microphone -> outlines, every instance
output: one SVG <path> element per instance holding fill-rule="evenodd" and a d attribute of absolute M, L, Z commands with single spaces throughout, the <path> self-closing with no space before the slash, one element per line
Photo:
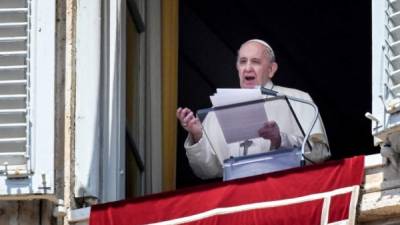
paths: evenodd
<path fill-rule="evenodd" d="M 261 90 L 262 94 L 267 95 L 274 96 L 278 96 L 278 92 L 270 89 L 264 88 L 266 87 L 261 87 Z"/>
<path fill-rule="evenodd" d="M 301 152 L 301 166 L 305 165 L 305 146 L 307 143 L 310 149 L 312 151 L 312 147 L 308 140 L 315 125 L 318 119 L 319 112 L 317 107 L 314 102 L 307 100 L 294 97 L 286 95 L 270 89 L 264 88 L 266 87 L 261 87 L 261 90 L 262 94 L 277 97 L 284 97 L 292 114 L 302 133 L 305 137 L 302 143 Z M 314 109 L 314 117 L 311 126 L 307 132 L 307 134 L 304 130 L 289 100 L 295 101 L 298 102 L 309 105 Z"/>

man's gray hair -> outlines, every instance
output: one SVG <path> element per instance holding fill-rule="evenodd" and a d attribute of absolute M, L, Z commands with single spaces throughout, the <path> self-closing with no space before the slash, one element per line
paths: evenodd
<path fill-rule="evenodd" d="M 255 42 L 260 44 L 264 46 L 266 51 L 268 57 L 269 55 L 271 62 L 275 62 L 275 55 L 273 50 L 270 45 L 266 42 L 262 40 L 258 39 L 252 39 L 250 40 L 249 40 L 242 44 L 240 48 L 244 45 L 250 42 Z"/>

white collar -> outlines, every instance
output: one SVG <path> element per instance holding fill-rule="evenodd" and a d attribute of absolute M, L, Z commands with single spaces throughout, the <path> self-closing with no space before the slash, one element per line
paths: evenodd
<path fill-rule="evenodd" d="M 264 88 L 271 89 L 272 90 L 274 86 L 273 82 L 272 81 L 268 81 L 264 86 Z"/>

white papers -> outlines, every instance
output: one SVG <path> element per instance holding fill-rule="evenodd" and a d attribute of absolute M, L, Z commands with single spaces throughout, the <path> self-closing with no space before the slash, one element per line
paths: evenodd
<path fill-rule="evenodd" d="M 256 103 L 246 104 L 250 101 L 260 100 L 263 99 L 260 89 L 217 89 L 217 93 L 210 97 L 212 103 L 214 107 L 217 118 L 223 132 L 225 139 L 228 144 L 231 143 L 259 137 L 258 130 L 263 127 L 264 123 L 267 121 L 267 117 L 264 106 L 264 100 Z M 228 106 L 236 103 L 245 103 L 238 106 Z M 222 106 L 226 106 L 228 107 L 221 107 Z"/>
<path fill-rule="evenodd" d="M 219 88 L 215 94 L 209 97 L 214 107 L 228 105 L 238 103 L 245 102 L 262 99 L 263 97 L 260 89 L 228 89 L 230 88 L 225 89 Z"/>

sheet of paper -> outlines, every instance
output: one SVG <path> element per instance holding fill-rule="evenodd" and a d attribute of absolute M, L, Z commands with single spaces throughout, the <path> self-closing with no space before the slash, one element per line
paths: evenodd
<path fill-rule="evenodd" d="M 260 89 L 217 89 L 217 93 L 210 97 L 214 107 L 219 106 L 225 106 L 237 103 L 244 103 L 243 105 L 232 107 L 228 107 L 221 109 L 216 109 L 215 112 L 219 123 L 223 132 L 225 139 L 228 144 L 254 138 L 259 137 L 258 131 L 264 124 L 267 120 L 267 116 L 265 110 L 263 101 L 258 103 L 246 104 L 246 102 L 262 99 L 263 98 Z"/>
<path fill-rule="evenodd" d="M 264 124 L 267 120 L 267 118 L 264 107 L 264 102 L 257 103 L 251 104 L 235 107 L 218 110 L 215 112 L 219 123 L 222 129 L 225 139 L 228 144 L 254 138 L 259 137 L 258 130 L 263 127 Z"/>
<path fill-rule="evenodd" d="M 246 102 L 261 99 L 263 98 L 260 89 L 217 89 L 217 93 L 216 93 L 212 96 L 210 96 L 211 101 L 214 107 L 228 105 L 242 102 Z"/>

